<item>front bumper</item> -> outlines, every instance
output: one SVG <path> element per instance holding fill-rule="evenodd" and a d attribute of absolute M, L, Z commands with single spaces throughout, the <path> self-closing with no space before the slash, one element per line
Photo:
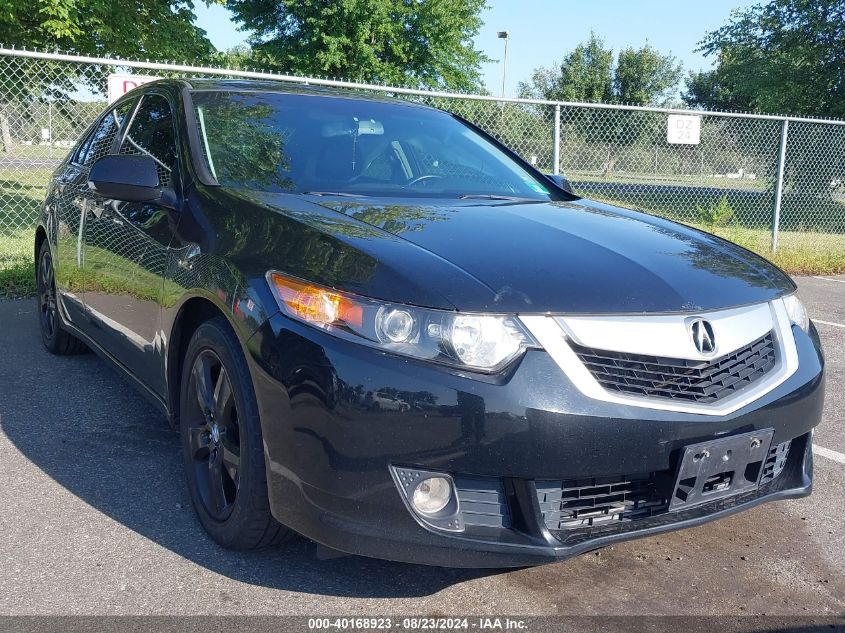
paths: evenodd
<path fill-rule="evenodd" d="M 275 517 L 290 528 L 326 546 L 346 552 L 406 562 L 465 567 L 514 567 L 552 562 L 618 541 L 695 525 L 770 501 L 809 495 L 812 485 L 811 432 L 821 418 L 824 384 L 823 362 L 817 336 L 794 329 L 800 362 L 798 370 L 773 391 L 732 414 L 723 417 L 645 409 L 596 400 L 582 395 L 544 351 L 530 351 L 503 376 L 480 376 L 388 355 L 329 336 L 278 314 L 265 323 L 249 341 L 249 359 L 261 413 L 271 506 Z M 573 531 L 551 529 L 541 509 L 543 488 L 549 481 L 588 480 L 595 483 L 634 474 L 673 474 L 684 445 L 767 428 L 774 429 L 773 445 L 792 440 L 788 461 L 778 477 L 753 492 L 676 512 L 657 512 L 644 518 Z M 490 512 L 455 534 L 432 529 L 410 513 L 391 476 L 391 465 L 449 473 L 459 482 L 484 482 Z M 374 393 L 394 393 L 403 404 L 395 409 L 372 406 Z"/>

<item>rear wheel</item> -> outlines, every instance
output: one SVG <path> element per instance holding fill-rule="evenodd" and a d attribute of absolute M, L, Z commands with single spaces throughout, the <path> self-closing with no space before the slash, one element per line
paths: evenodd
<path fill-rule="evenodd" d="M 43 344 L 50 353 L 58 355 L 67 355 L 79 353 L 87 349 L 83 343 L 63 328 L 58 310 L 58 300 L 55 279 L 55 272 L 52 255 L 48 241 L 44 240 L 39 251 L 36 273 L 36 281 L 38 297 L 39 319 L 40 330 Z"/>
<path fill-rule="evenodd" d="M 289 532 L 272 517 L 269 505 L 260 422 L 251 378 L 237 338 L 223 317 L 217 317 L 200 325 L 189 343 L 183 365 L 180 404 L 180 426 L 186 474 L 193 505 L 202 524 L 214 540 L 224 547 L 235 549 L 252 549 L 269 545 L 282 539 Z"/>

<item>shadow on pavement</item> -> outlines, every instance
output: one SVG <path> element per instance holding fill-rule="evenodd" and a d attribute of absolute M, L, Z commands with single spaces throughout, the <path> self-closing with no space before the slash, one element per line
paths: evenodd
<path fill-rule="evenodd" d="M 329 560 L 318 560 L 315 544 L 298 536 L 280 547 L 254 552 L 229 552 L 210 541 L 194 515 L 183 477 L 178 437 L 161 415 L 115 372 L 93 354 L 62 358 L 49 355 L 42 347 L 36 324 L 34 304 L 17 301 L 0 304 L 0 427 L 16 448 L 52 479 L 97 510 L 134 531 L 194 563 L 240 582 L 285 590 L 335 596 L 385 598 L 431 595 L 453 584 L 496 572 L 414 566 L 352 556 Z"/>

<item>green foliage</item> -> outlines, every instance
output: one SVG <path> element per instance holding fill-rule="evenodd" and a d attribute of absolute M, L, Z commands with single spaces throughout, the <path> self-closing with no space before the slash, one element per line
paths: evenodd
<path fill-rule="evenodd" d="M 588 41 L 577 46 L 556 69 L 540 68 L 535 70 L 530 81 L 520 83 L 520 96 L 552 100 L 583 102 L 621 102 L 639 105 L 660 105 L 668 99 L 680 80 L 681 67 L 672 55 L 663 55 L 647 44 L 640 49 L 626 48 L 619 52 L 614 66 L 614 52 L 606 47 L 602 39 L 593 34 Z M 606 177 L 615 170 L 622 154 L 633 146 L 641 146 L 649 151 L 666 135 L 663 123 L 647 113 L 633 111 L 587 110 L 564 111 L 562 118 L 562 135 L 569 145 L 589 146 L 588 151 L 596 155 L 601 154 L 601 169 Z M 547 109 L 543 116 L 549 121 L 552 111 Z"/>
<path fill-rule="evenodd" d="M 108 0 L 0 0 L 0 41 L 3 45 L 33 49 L 59 49 L 65 52 L 96 56 L 105 54 L 133 58 L 173 59 L 203 61 L 211 59 L 213 48 L 202 30 L 194 27 L 193 0 L 128 0 L 120 3 Z M 74 124 L 81 119 L 77 100 L 68 96 L 84 85 L 95 93 L 104 92 L 105 74 L 98 81 L 85 73 L 87 66 L 57 62 L 30 63 L 26 60 L 10 60 L 10 69 L 0 90 L 0 144 L 4 153 L 14 152 L 13 126 L 17 118 L 23 126 L 34 123 L 33 111 L 46 111 L 44 104 L 52 102 L 52 113 Z"/>
<path fill-rule="evenodd" d="M 647 44 L 640 49 L 626 48 L 619 52 L 615 66 L 613 51 L 605 46 L 604 41 L 593 33 L 588 41 L 579 45 L 566 56 L 558 68 L 536 68 L 529 81 L 520 83 L 520 94 L 524 97 L 577 102 L 620 102 L 638 105 L 659 105 L 665 102 L 674 90 L 681 78 L 681 67 L 672 55 L 663 55 Z"/>
<path fill-rule="evenodd" d="M 730 204 L 726 195 L 723 195 L 719 200 L 707 206 L 697 206 L 697 212 L 699 223 L 705 226 L 712 232 L 715 227 L 724 227 L 731 223 L 735 216 L 734 210 Z"/>
<path fill-rule="evenodd" d="M 461 90 L 476 90 L 480 85 L 479 65 L 487 59 L 473 45 L 472 40 L 482 25 L 480 14 L 487 0 L 444 0 L 421 2 L 402 0 L 226 0 L 226 4 L 243 26 L 252 33 L 251 44 L 256 53 L 265 56 L 275 69 L 287 73 L 338 77 L 343 79 Z"/>
<path fill-rule="evenodd" d="M 742 92 L 730 82 L 721 68 L 709 71 L 690 71 L 688 76 L 685 80 L 685 89 L 680 96 L 688 107 L 699 107 L 711 110 L 734 111 L 747 111 L 753 109 L 751 96 Z"/>
<path fill-rule="evenodd" d="M 654 104 L 666 104 L 671 97 L 681 78 L 682 68 L 673 56 L 661 54 L 656 50 L 647 44 L 638 50 L 628 47 L 619 52 L 616 70 L 614 76 L 614 97 L 621 102 L 641 105 Z"/>
<path fill-rule="evenodd" d="M 521 97 L 567 101 L 598 102 L 609 102 L 612 98 L 612 77 L 613 53 L 611 49 L 606 48 L 603 40 L 592 32 L 590 38 L 586 43 L 580 44 L 566 56 L 558 68 L 550 68 L 540 67 L 534 70 L 531 79 L 527 82 L 519 82 Z"/>
<path fill-rule="evenodd" d="M 0 42 L 7 46 L 49 49 L 59 48 L 64 51 L 82 54 L 98 55 L 105 54 L 138 58 L 205 60 L 210 57 L 213 48 L 202 30 L 194 26 L 194 2 L 190 0 L 128 0 L 120 3 L 104 0 L 0 0 Z"/>
<path fill-rule="evenodd" d="M 705 107 L 718 107 L 721 91 L 738 96 L 746 95 L 751 108 L 758 111 L 799 114 L 815 116 L 845 116 L 845 82 L 842 77 L 845 66 L 845 0 L 772 0 L 768 3 L 733 12 L 730 22 L 718 30 L 707 33 L 699 47 L 707 55 L 716 55 L 718 63 L 718 81 L 709 82 L 720 89 L 711 96 L 706 89 L 689 92 L 693 104 Z"/>
<path fill-rule="evenodd" d="M 239 45 L 224 51 L 219 51 L 213 54 L 212 64 L 220 67 L 237 70 L 246 71 L 250 71 L 258 69 L 264 70 L 272 68 L 272 60 L 262 51 L 253 49 L 246 45 Z"/>

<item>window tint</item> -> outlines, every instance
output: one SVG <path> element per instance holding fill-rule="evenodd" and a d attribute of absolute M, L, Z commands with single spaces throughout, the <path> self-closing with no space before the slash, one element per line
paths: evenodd
<path fill-rule="evenodd" d="M 501 196 L 545 201 L 554 198 L 544 183 L 488 140 L 447 113 L 415 106 L 364 99 L 275 93 L 199 92 L 193 94 L 197 126 L 208 168 L 221 184 L 269 191 L 336 192 L 360 195 L 411 196 L 458 198 L 469 196 Z"/>
<path fill-rule="evenodd" d="M 168 102 L 162 95 L 144 95 L 119 150 L 119 154 L 136 154 L 149 156 L 156 162 L 158 174 L 162 185 L 170 185 L 172 172 L 175 165 L 177 156 L 172 111 Z"/>
<path fill-rule="evenodd" d="M 109 153 L 113 142 L 122 122 L 128 114 L 134 101 L 128 101 L 119 105 L 106 115 L 79 151 L 75 161 L 85 166 L 90 166 L 99 158 Z"/>

